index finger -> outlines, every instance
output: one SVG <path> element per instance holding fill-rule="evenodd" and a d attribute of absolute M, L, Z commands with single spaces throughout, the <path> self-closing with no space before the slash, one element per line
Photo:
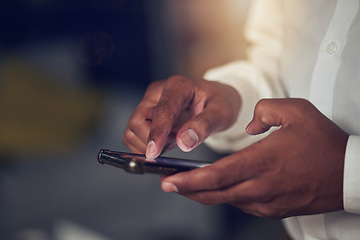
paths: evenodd
<path fill-rule="evenodd" d="M 163 149 L 166 143 L 169 134 L 176 120 L 179 116 L 182 110 L 188 107 L 194 96 L 194 83 L 190 80 L 184 77 L 180 76 L 173 76 L 167 80 L 163 91 L 159 101 L 155 108 L 149 135 L 148 140 L 146 155 L 149 158 L 155 158 L 159 156 Z"/>

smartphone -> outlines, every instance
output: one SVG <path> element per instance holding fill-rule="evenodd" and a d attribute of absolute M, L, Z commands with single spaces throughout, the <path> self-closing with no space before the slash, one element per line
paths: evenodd
<path fill-rule="evenodd" d="M 161 174 L 172 174 L 183 171 L 188 171 L 190 170 L 207 166 L 211 164 L 206 162 L 174 158 L 164 157 L 161 156 L 155 159 L 149 159 L 145 157 L 145 155 L 114 151 L 103 149 L 101 149 L 98 154 L 98 161 L 102 164 L 106 164 L 120 168 L 128 172 L 133 173 L 142 174 L 146 173 Z"/>

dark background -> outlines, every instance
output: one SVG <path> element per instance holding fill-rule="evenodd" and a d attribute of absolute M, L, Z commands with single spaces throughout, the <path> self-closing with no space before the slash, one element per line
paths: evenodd
<path fill-rule="evenodd" d="M 86 62 L 82 67 L 91 74 L 91 81 L 99 84 L 124 82 L 135 83 L 143 86 L 148 84 L 150 80 L 149 55 L 149 44 L 147 30 L 146 14 L 144 1 L 140 0 L 131 1 L 121 0 L 117 1 L 111 0 L 102 1 L 98 0 L 81 1 L 61 0 L 21 0 L 13 1 L 7 0 L 1 2 L 0 15 L 0 31 L 2 51 L 14 51 L 33 45 L 39 45 L 62 40 L 68 40 L 72 45 L 74 56 L 78 58 L 80 64 Z M 95 64 L 89 53 L 100 48 L 111 48 L 105 39 L 99 39 L 98 45 L 82 46 L 81 42 L 85 40 L 91 41 L 90 37 L 99 32 L 106 34 L 112 41 L 113 51 L 102 64 Z M 80 51 L 82 56 L 78 55 Z"/>
<path fill-rule="evenodd" d="M 284 230 L 279 221 L 258 218 L 246 215 L 239 210 L 228 205 L 204 206 L 173 194 L 161 192 L 158 175 L 139 176 L 125 173 L 115 168 L 98 164 L 96 158 L 99 148 L 129 151 L 120 141 L 128 119 L 149 83 L 176 73 L 172 53 L 172 44 L 167 37 L 166 26 L 167 20 L 160 17 L 164 11 L 163 1 L 129 0 L 76 0 L 6 0 L 0 2 L 0 239 L 16 240 L 153 239 L 279 239 Z M 166 155 L 199 160 L 214 161 L 222 156 L 202 145 L 187 155 L 177 150 L 171 151 Z"/>

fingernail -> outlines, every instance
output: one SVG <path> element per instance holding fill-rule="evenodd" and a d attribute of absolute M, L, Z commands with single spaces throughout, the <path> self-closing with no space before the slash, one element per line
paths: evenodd
<path fill-rule="evenodd" d="M 168 192 L 178 192 L 178 191 L 177 187 L 173 184 L 168 182 L 164 182 L 163 184 L 162 182 L 162 187 L 163 191 Z"/>
<path fill-rule="evenodd" d="M 180 138 L 182 142 L 185 146 L 178 146 L 184 151 L 190 151 L 198 141 L 199 140 L 198 136 L 194 130 L 192 129 L 188 129 L 180 134 Z"/>
<path fill-rule="evenodd" d="M 148 142 L 146 152 L 146 157 L 152 159 L 156 158 L 157 157 L 156 154 L 156 149 L 155 142 L 152 140 Z"/>

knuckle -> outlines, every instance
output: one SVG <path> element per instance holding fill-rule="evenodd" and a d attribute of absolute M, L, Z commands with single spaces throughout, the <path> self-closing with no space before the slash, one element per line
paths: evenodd
<path fill-rule="evenodd" d="M 293 101 L 295 104 L 300 105 L 304 105 L 304 106 L 309 104 L 311 103 L 307 100 L 302 98 L 294 98 Z"/>
<path fill-rule="evenodd" d="M 266 108 L 267 110 L 269 100 L 267 99 L 262 99 L 258 101 L 258 102 L 255 106 L 254 112 L 256 116 L 260 116 L 260 121 L 266 123 L 267 121 L 267 114 L 263 114 L 266 113 Z"/>
<path fill-rule="evenodd" d="M 127 137 L 124 135 L 124 137 L 122 139 L 123 143 L 127 146 L 129 146 L 130 145 Z"/>
<path fill-rule="evenodd" d="M 306 112 L 310 109 L 308 108 L 313 106 L 308 100 L 304 99 L 297 99 L 297 105 L 299 109 L 303 112 Z"/>
<path fill-rule="evenodd" d="M 131 132 L 135 132 L 137 128 L 138 130 L 139 126 L 141 126 L 141 122 L 140 124 L 141 121 L 137 118 L 131 118 L 128 122 L 128 128 Z"/>
<path fill-rule="evenodd" d="M 179 95 L 179 94 L 188 98 L 192 97 L 193 94 L 195 90 L 195 86 L 197 86 L 198 81 L 183 76 L 177 75 L 170 77 L 166 82 L 166 84 L 163 93 L 167 94 L 171 96 L 175 94 L 175 95 Z M 179 91 L 179 89 L 181 89 L 184 91 Z"/>
<path fill-rule="evenodd" d="M 184 84 L 184 83 L 189 81 L 189 79 L 183 76 L 179 75 L 174 75 L 170 77 L 167 80 L 167 84 L 170 85 L 176 84 L 176 85 L 180 84 Z"/>
<path fill-rule="evenodd" d="M 141 103 L 140 104 L 145 101 L 154 101 L 154 100 L 159 98 L 161 93 L 162 92 L 164 87 L 164 82 L 166 81 L 155 81 L 151 83 L 150 83 L 146 90 Z"/>
<path fill-rule="evenodd" d="M 155 81 L 149 84 L 148 89 L 154 89 L 160 87 L 162 87 L 164 83 L 164 81 Z"/>
<path fill-rule="evenodd" d="M 123 137 L 123 142 L 125 143 L 126 142 L 127 143 L 129 139 L 130 139 L 132 134 L 131 135 L 130 130 L 126 130 Z"/>
<path fill-rule="evenodd" d="M 136 138 L 136 136 L 133 132 L 129 131 L 126 131 L 124 134 L 122 141 L 123 141 L 125 145 L 129 146 L 132 145 Z"/>
<path fill-rule="evenodd" d="M 267 205 L 260 205 L 257 207 L 257 211 L 259 215 L 268 218 L 275 218 L 273 219 L 281 218 L 281 216 L 276 209 L 271 207 Z"/>
<path fill-rule="evenodd" d="M 267 203 L 271 202 L 274 198 L 272 188 L 269 188 L 267 183 L 265 182 L 260 183 L 262 184 L 253 184 L 252 187 L 247 190 L 247 196 L 250 201 L 253 201 L 261 203 Z"/>
<path fill-rule="evenodd" d="M 298 98 L 299 99 L 292 99 L 292 102 L 289 103 L 288 108 L 288 109 L 291 113 L 291 114 L 293 121 L 296 120 L 307 118 L 306 114 L 308 114 L 310 109 L 309 107 L 313 105 L 307 100 Z"/>
<path fill-rule="evenodd" d="M 272 202 L 274 198 L 273 189 L 274 188 L 271 188 L 268 182 L 264 182 L 258 189 L 258 194 L 256 195 L 258 203 L 259 202 L 264 203 L 268 203 Z"/>
<path fill-rule="evenodd" d="M 266 192 L 264 192 L 264 193 L 258 196 L 258 201 L 262 203 L 269 203 L 273 201 L 273 197 L 269 194 Z"/>
<path fill-rule="evenodd" d="M 157 81 L 150 83 L 147 88 L 146 92 L 152 92 L 154 89 L 158 88 L 159 84 L 160 86 L 159 82 L 155 82 Z"/>
<path fill-rule="evenodd" d="M 213 124 L 209 117 L 202 116 L 197 119 L 198 121 L 198 127 L 199 125 L 202 129 L 203 130 L 198 132 L 202 132 L 209 133 L 213 130 Z"/>
<path fill-rule="evenodd" d="M 264 108 L 264 106 L 265 108 L 267 104 L 269 100 L 270 99 L 260 99 L 255 106 L 255 110 L 258 112 L 261 112 Z"/>

